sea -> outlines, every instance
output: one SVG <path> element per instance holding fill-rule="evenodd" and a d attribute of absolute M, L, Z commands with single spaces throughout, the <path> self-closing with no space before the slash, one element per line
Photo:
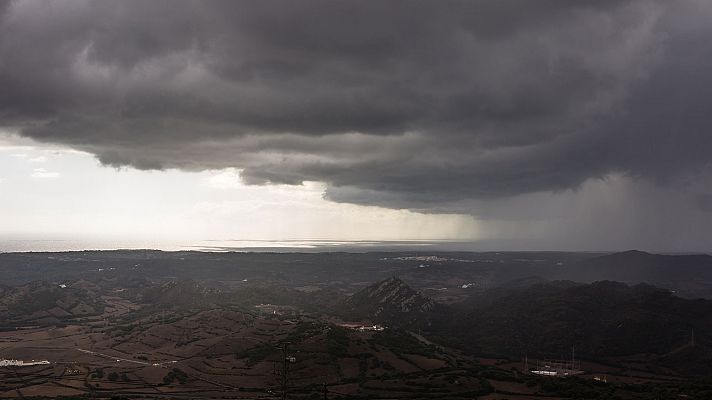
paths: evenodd
<path fill-rule="evenodd" d="M 313 252 L 336 251 L 361 252 L 372 251 L 411 251 L 426 250 L 449 251 L 465 251 L 470 250 L 473 243 L 469 241 L 443 240 L 340 240 L 318 239 L 256 240 L 209 239 L 203 240 L 168 241 L 160 240 L 104 239 L 27 238 L 0 238 L 0 253 L 15 252 L 57 252 L 95 250 L 150 249 L 166 251 L 194 251 L 217 252 L 237 251 L 252 252 Z"/>

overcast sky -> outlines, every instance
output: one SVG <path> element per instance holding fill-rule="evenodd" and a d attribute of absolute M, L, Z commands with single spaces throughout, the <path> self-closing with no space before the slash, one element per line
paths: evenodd
<path fill-rule="evenodd" d="M 712 250 L 712 23 L 712 2 L 705 0 L 667 1 L 303 1 L 0 1 L 0 236 L 9 237 L 48 235 L 159 237 L 184 240 L 237 238 L 250 239 L 326 238 L 337 239 L 460 239 L 510 249 L 581 249 Z"/>

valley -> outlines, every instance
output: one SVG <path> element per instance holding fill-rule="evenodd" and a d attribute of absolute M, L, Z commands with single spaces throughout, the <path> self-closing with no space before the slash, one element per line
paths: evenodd
<path fill-rule="evenodd" d="M 0 398 L 46 398 L 280 398 L 286 390 L 288 398 L 439 399 L 607 398 L 638 399 L 693 397 L 712 390 L 708 380 L 712 373 L 712 300 L 687 299 L 647 284 L 603 281 L 590 284 L 548 279 L 547 272 L 596 260 L 595 254 L 476 254 L 278 254 L 123 252 L 105 252 L 0 254 L 0 269 L 7 273 L 0 302 L 0 358 L 8 360 L 42 360 L 48 363 L 24 366 L 0 366 Z M 531 371 L 543 367 L 546 359 L 573 360 L 582 373 L 566 378 L 538 376 Z"/>

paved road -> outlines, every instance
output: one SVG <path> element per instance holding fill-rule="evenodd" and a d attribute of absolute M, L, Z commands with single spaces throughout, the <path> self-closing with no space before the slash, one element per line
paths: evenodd
<path fill-rule="evenodd" d="M 117 362 L 126 362 L 148 366 L 156 366 L 165 368 L 165 364 L 172 364 L 178 361 L 167 361 L 159 363 L 153 363 L 123 358 L 109 355 L 89 350 L 81 349 L 76 349 L 79 351 L 101 357 L 115 360 Z"/>

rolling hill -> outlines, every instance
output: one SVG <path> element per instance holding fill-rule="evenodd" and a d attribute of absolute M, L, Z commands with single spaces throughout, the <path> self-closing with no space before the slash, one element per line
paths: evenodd
<path fill-rule="evenodd" d="M 695 332 L 695 348 L 687 357 L 708 354 L 712 343 L 712 300 L 690 300 L 674 296 L 670 291 L 645 284 L 631 286 L 616 282 L 604 281 L 591 284 L 578 284 L 571 282 L 552 282 L 515 290 L 495 290 L 480 295 L 482 299 L 469 301 L 470 306 L 459 312 L 450 325 L 441 330 L 443 335 L 450 334 L 456 336 L 463 346 L 476 353 L 520 356 L 527 354 L 543 357 L 555 357 L 570 354 L 573 345 L 577 354 L 595 359 L 642 354 L 663 358 L 690 344 L 693 328 Z"/>
<path fill-rule="evenodd" d="M 712 256 L 703 254 L 689 255 L 670 255 L 652 254 L 640 251 L 633 250 L 594 258 L 581 261 L 570 267 L 559 271 L 551 278 L 558 279 L 565 279 L 588 283 L 604 280 L 608 280 L 629 283 L 647 283 L 668 289 L 683 297 L 692 298 L 712 298 Z"/>
<path fill-rule="evenodd" d="M 7 287 L 0 289 L 0 327 L 12 327 L 24 324 L 51 325 L 60 323 L 77 318 L 100 314 L 104 308 L 104 304 L 95 291 L 93 285 L 84 281 L 79 281 L 69 285 L 59 285 L 41 281 L 38 281 L 15 287 Z"/>

